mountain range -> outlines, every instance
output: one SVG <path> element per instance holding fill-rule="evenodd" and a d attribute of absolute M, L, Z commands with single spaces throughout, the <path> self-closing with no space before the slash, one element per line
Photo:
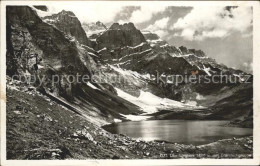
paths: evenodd
<path fill-rule="evenodd" d="M 6 60 L 8 83 L 7 89 L 12 89 L 12 86 L 20 84 L 20 91 L 31 93 L 31 88 L 83 117 L 92 123 L 98 126 L 119 121 L 123 121 L 143 119 L 196 119 L 229 120 L 232 124 L 247 127 L 253 127 L 253 75 L 240 70 L 235 70 L 217 62 L 206 55 L 203 51 L 184 47 L 186 46 L 176 47 L 163 40 L 156 33 L 138 30 L 132 22 L 123 24 L 113 23 L 109 28 L 99 21 L 95 23 L 81 23 L 73 12 L 64 10 L 56 14 L 41 17 L 39 12 L 47 12 L 45 7 L 7 6 L 7 21 L 6 25 L 7 31 L 6 41 L 7 45 Z M 166 77 L 170 75 L 189 76 L 206 76 L 210 78 L 221 74 L 228 75 L 231 79 L 224 83 L 194 83 L 183 81 L 176 84 L 176 80 L 171 80 Z M 87 75 L 95 79 L 86 83 L 78 82 L 71 83 L 68 79 L 62 78 L 53 84 L 52 79 L 56 75 Z M 16 75 L 46 77 L 40 85 L 39 79 L 32 84 L 14 81 L 10 83 L 10 78 Z M 232 79 L 241 80 L 234 83 Z M 113 79 L 122 79 L 117 81 Z"/>
<path fill-rule="evenodd" d="M 86 84 L 75 83 L 70 84 L 64 80 L 54 85 L 47 81 L 41 86 L 44 90 L 57 96 L 65 99 L 72 103 L 76 101 L 76 97 L 80 102 L 86 103 L 82 98 L 87 101 L 87 105 L 98 109 L 104 118 L 111 117 L 122 119 L 125 118 L 118 113 L 123 113 L 128 114 L 142 112 L 138 107 L 121 98 L 117 94 L 116 88 L 120 89 L 129 94 L 138 97 L 141 92 L 148 92 L 161 98 L 166 98 L 184 103 L 193 103 L 195 107 L 201 106 L 206 107 L 217 105 L 218 100 L 222 100 L 233 95 L 244 88 L 252 88 L 252 83 L 248 84 L 227 82 L 219 84 L 213 83 L 198 83 L 182 82 L 177 85 L 173 80 L 169 80 L 166 75 L 176 75 L 189 76 L 196 72 L 197 76 L 204 75 L 211 77 L 222 73 L 227 75 L 234 79 L 239 79 L 243 81 L 246 73 L 242 71 L 233 69 L 218 63 L 213 59 L 206 56 L 202 50 L 189 49 L 184 46 L 178 47 L 172 46 L 155 34 L 151 32 L 138 30 L 133 23 L 128 23 L 122 24 L 114 23 L 108 28 L 101 22 L 87 24 L 86 22 L 82 25 L 73 12 L 64 10 L 56 14 L 40 18 L 37 14 L 38 9 L 27 7 L 15 8 L 9 7 L 7 14 L 8 22 L 7 27 L 9 33 L 7 37 L 8 44 L 7 55 L 7 74 L 11 76 L 19 69 L 24 73 L 32 73 L 35 60 L 34 54 L 38 54 L 39 75 L 43 74 L 50 78 L 55 74 L 87 74 L 90 76 L 97 75 L 105 77 L 114 75 L 125 79 L 128 83 L 120 82 L 112 82 L 112 80 L 107 80 L 103 83 L 91 83 L 100 90 L 93 89 Z M 90 31 L 97 33 L 87 36 Z M 160 76 L 160 80 L 155 80 L 156 76 Z M 114 100 L 108 100 L 108 96 L 114 98 Z M 200 100 L 198 96 L 202 96 L 203 100 Z M 208 98 L 212 98 L 210 102 Z"/>

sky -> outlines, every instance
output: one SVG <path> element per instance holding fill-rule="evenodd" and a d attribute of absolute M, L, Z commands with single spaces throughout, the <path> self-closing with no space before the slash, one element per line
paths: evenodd
<path fill-rule="evenodd" d="M 217 63 L 222 63 L 230 67 L 252 73 L 253 47 L 253 38 L 252 34 L 253 28 L 253 8 L 246 6 L 180 6 L 156 6 L 147 4 L 142 6 L 123 6 L 120 4 L 115 4 L 110 6 L 92 3 L 94 4 L 88 5 L 79 4 L 58 6 L 48 6 L 50 13 L 57 13 L 63 9 L 72 11 L 78 17 L 81 22 L 93 22 L 100 21 L 109 26 L 115 22 L 124 23 L 129 22 L 133 22 L 138 29 L 153 32 L 159 35 L 162 39 L 166 40 L 170 44 L 178 47 L 181 46 L 203 50 L 207 56 L 216 59 Z"/>

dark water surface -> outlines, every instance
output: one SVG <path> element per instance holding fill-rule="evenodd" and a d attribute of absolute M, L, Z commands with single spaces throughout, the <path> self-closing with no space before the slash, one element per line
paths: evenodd
<path fill-rule="evenodd" d="M 227 121 L 209 121 L 177 120 L 152 120 L 150 121 L 132 121 L 119 123 L 106 126 L 102 127 L 106 130 L 114 134 L 123 134 L 133 138 L 141 138 L 145 140 L 163 140 L 176 143 L 191 144 L 197 145 L 204 144 L 216 141 L 220 139 L 224 139 L 228 138 L 237 137 L 249 136 L 253 134 L 253 130 L 248 128 L 226 127 L 220 126 L 227 123 Z"/>

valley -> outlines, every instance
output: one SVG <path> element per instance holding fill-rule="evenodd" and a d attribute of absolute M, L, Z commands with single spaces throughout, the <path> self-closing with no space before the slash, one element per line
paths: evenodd
<path fill-rule="evenodd" d="M 213 59 L 207 56 L 202 50 L 190 49 L 184 46 L 176 47 L 161 39 L 157 34 L 137 29 L 133 23 L 120 24 L 115 22 L 109 27 L 99 21 L 95 23 L 81 23 L 73 12 L 64 10 L 55 14 L 50 14 L 46 11 L 34 6 L 7 6 L 7 33 L 6 37 L 7 49 L 6 56 L 7 76 L 7 106 L 6 110 L 7 120 L 7 159 L 123 159 L 164 158 L 252 158 L 253 140 L 252 134 L 253 122 L 253 75 L 218 63 Z M 213 138 L 198 144 L 191 142 L 181 142 L 159 138 L 148 141 L 127 136 L 120 132 L 111 133 L 101 128 L 107 125 L 133 124 L 139 123 L 124 130 L 134 131 L 139 129 L 142 124 L 150 130 L 156 128 L 166 121 L 172 123 L 176 120 L 187 121 L 195 121 L 198 126 L 195 131 L 203 133 L 204 129 L 199 129 L 203 123 L 211 124 L 218 120 L 216 132 L 224 134 L 204 135 Z M 207 82 L 206 78 L 211 79 L 219 75 L 227 75 L 229 79 L 222 83 Z M 184 79 L 180 81 L 167 78 L 173 75 L 182 78 L 196 76 L 195 80 L 202 82 L 193 83 Z M 189 123 L 185 123 L 172 134 L 180 135 Z M 18 80 L 16 76 L 37 78 L 32 82 L 22 79 Z M 228 128 L 240 129 L 246 132 L 227 133 Z M 73 80 L 77 75 L 80 81 L 72 81 L 64 77 L 59 76 L 69 75 Z M 43 82 L 37 76 L 45 77 Z M 217 77 L 217 81 L 222 81 L 222 77 Z M 172 128 L 167 128 L 167 132 Z M 221 125 L 221 129 L 217 128 Z"/>

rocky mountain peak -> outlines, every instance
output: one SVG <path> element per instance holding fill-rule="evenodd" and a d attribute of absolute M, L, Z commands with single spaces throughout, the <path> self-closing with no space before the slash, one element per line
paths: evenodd
<path fill-rule="evenodd" d="M 189 49 L 189 53 L 190 52 L 198 56 L 199 57 L 205 57 L 205 53 L 201 50 L 191 49 Z"/>
<path fill-rule="evenodd" d="M 156 34 L 149 31 L 142 31 L 142 33 L 144 36 L 146 40 L 157 40 L 161 38 Z"/>
<path fill-rule="evenodd" d="M 86 45 L 90 45 L 90 42 L 86 35 L 85 31 L 84 30 L 81 25 L 81 23 L 78 19 L 73 12 L 69 11 L 62 10 L 62 11 L 56 14 L 52 14 L 54 15 L 44 17 L 43 20 L 48 23 L 55 26 L 58 29 L 67 35 L 71 37 L 73 37 L 79 42 Z"/>
<path fill-rule="evenodd" d="M 59 15 L 61 15 L 74 16 L 75 18 L 75 14 L 71 11 L 62 10 L 62 11 L 57 14 Z"/>
<path fill-rule="evenodd" d="M 108 28 L 102 23 L 103 22 L 97 21 L 96 24 L 97 26 L 102 27 L 106 29 Z"/>
<path fill-rule="evenodd" d="M 201 50 L 191 49 L 189 49 L 183 46 L 180 46 L 179 48 L 181 51 L 183 55 L 188 54 L 193 54 L 199 57 L 205 57 L 205 53 Z"/>
<path fill-rule="evenodd" d="M 180 46 L 179 49 L 181 50 L 182 54 L 188 54 L 189 52 L 187 48 L 183 46 Z"/>
<path fill-rule="evenodd" d="M 108 29 L 115 30 L 136 30 L 136 28 L 133 23 L 129 22 L 130 23 L 124 23 L 123 25 L 118 23 L 116 23 L 112 24 L 110 28 Z"/>
<path fill-rule="evenodd" d="M 127 23 L 123 24 L 115 23 L 111 25 L 111 26 L 108 30 L 102 33 L 97 39 L 97 40 L 99 47 L 98 49 L 101 49 L 105 47 L 110 49 L 114 49 L 127 46 L 136 46 L 144 42 L 146 42 L 145 38 L 141 32 L 140 30 L 136 29 L 136 28 L 133 23 Z"/>

